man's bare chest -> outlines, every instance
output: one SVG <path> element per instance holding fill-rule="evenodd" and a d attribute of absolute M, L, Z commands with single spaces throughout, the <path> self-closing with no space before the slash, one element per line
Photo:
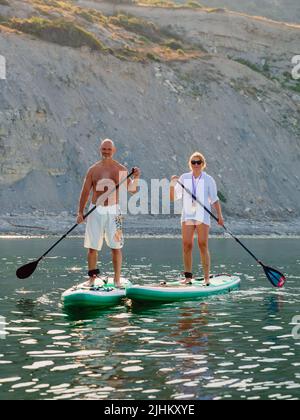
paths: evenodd
<path fill-rule="evenodd" d="M 112 181 L 116 184 L 118 183 L 119 179 L 119 171 L 114 169 L 110 169 L 98 168 L 100 169 L 95 169 L 92 175 L 93 185 L 95 188 L 99 183 L 99 182 Z"/>

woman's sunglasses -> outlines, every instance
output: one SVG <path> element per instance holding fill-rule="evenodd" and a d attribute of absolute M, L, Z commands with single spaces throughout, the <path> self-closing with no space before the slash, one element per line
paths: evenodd
<path fill-rule="evenodd" d="M 200 160 L 192 160 L 191 163 L 193 166 L 198 165 L 202 165 L 203 162 Z"/>

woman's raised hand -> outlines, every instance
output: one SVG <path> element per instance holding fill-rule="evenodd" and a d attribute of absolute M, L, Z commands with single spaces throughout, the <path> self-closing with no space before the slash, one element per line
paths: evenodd
<path fill-rule="evenodd" d="M 175 187 L 177 183 L 180 178 L 180 177 L 175 175 L 171 177 L 171 187 Z"/>

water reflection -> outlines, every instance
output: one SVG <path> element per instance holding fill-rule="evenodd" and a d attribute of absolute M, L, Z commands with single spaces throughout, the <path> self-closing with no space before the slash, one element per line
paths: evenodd
<path fill-rule="evenodd" d="M 22 312 L 25 316 L 34 317 L 35 315 L 36 306 L 36 302 L 34 300 L 25 298 L 20 298 L 22 299 L 17 300 L 16 304 L 16 308 L 17 310 Z"/>
<path fill-rule="evenodd" d="M 264 300 L 264 307 L 266 308 L 269 315 L 281 313 L 284 309 L 285 304 L 284 295 L 280 293 L 279 295 L 279 293 L 271 296 L 267 296 Z"/>
<path fill-rule="evenodd" d="M 147 305 L 133 304 L 129 301 L 116 307 L 97 310 L 76 311 L 64 310 L 61 305 L 61 293 L 79 280 L 86 270 L 79 270 L 85 257 L 82 253 L 80 241 L 72 240 L 61 247 L 62 258 L 43 262 L 43 269 L 25 283 L 15 283 L 13 268 L 25 258 L 26 250 L 22 241 L 1 249 L 4 260 L 0 269 L 2 292 L 0 299 L 1 315 L 7 319 L 7 340 L 0 340 L 0 398 L 19 399 L 175 399 L 183 398 L 208 399 L 298 399 L 300 387 L 299 340 L 293 340 L 291 320 L 299 311 L 300 297 L 299 293 L 300 261 L 293 242 L 287 242 L 279 248 L 276 241 L 256 242 L 252 245 L 273 264 L 279 261 L 290 273 L 288 286 L 279 293 L 271 288 L 256 266 L 250 266 L 247 257 L 227 242 L 224 248 L 222 241 L 212 241 L 212 252 L 217 265 L 214 270 L 241 273 L 243 282 L 241 291 L 196 302 Z M 124 275 L 139 283 L 159 281 L 163 278 L 171 280 L 181 272 L 181 263 L 174 251 L 177 243 L 166 241 L 128 241 Z M 102 263 L 103 270 L 110 261 L 109 253 Z M 33 247 L 37 253 L 42 244 L 38 240 Z M 47 249 L 47 242 L 41 246 Z"/>
<path fill-rule="evenodd" d="M 80 310 L 73 308 L 67 308 L 62 306 L 62 310 L 65 315 L 67 316 L 69 321 L 72 322 L 86 320 L 94 320 L 98 318 L 104 318 L 113 311 L 117 310 L 115 309 L 117 308 L 108 308 L 110 309 L 104 308 L 81 308 Z"/>

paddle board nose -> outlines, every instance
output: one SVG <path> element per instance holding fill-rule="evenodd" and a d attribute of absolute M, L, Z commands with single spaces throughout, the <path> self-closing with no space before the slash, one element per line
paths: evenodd
<path fill-rule="evenodd" d="M 119 305 L 126 296 L 126 288 L 130 286 L 131 284 L 129 280 L 122 278 L 121 281 L 122 288 L 116 288 L 113 279 L 101 278 L 97 278 L 94 287 L 87 287 L 85 282 L 76 286 L 74 286 L 62 294 L 62 300 L 65 307 L 76 309 L 80 309 L 90 307 L 98 308 Z"/>

